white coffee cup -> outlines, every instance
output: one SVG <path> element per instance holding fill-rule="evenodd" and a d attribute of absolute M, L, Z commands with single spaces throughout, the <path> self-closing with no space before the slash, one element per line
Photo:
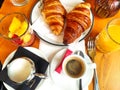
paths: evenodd
<path fill-rule="evenodd" d="M 67 56 L 64 60 L 62 66 L 63 73 L 67 76 L 73 79 L 79 79 L 83 77 L 87 72 L 88 69 L 91 68 L 95 68 L 95 64 L 94 63 L 90 63 L 88 64 L 85 59 L 82 52 L 81 51 L 82 55 L 74 54 Z"/>
<path fill-rule="evenodd" d="M 35 73 L 35 67 L 34 62 L 30 59 L 26 57 L 19 57 L 21 58 L 17 58 L 12 61 L 13 62 L 9 62 L 11 63 L 7 65 L 8 72 L 6 73 L 8 73 L 8 77 L 13 81 L 17 83 L 21 83 L 25 81 L 26 80 L 32 79 L 34 77 L 33 73 Z"/>

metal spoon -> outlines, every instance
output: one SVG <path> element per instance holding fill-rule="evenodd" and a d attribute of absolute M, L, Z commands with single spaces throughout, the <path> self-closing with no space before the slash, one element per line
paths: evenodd
<path fill-rule="evenodd" d="M 78 50 L 73 53 L 81 56 L 84 58 L 84 55 L 82 51 Z M 82 90 L 82 79 L 80 79 L 79 82 L 79 90 Z"/>

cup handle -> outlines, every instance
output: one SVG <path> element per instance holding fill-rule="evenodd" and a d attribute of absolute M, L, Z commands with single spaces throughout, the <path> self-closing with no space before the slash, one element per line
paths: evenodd
<path fill-rule="evenodd" d="M 84 58 L 84 55 L 82 51 L 78 50 L 73 53 L 81 56 Z"/>

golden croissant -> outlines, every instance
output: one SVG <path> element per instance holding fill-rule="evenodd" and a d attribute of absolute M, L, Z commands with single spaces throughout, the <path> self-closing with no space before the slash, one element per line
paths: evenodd
<path fill-rule="evenodd" d="M 90 11 L 91 5 L 88 3 L 85 2 L 81 3 L 75 6 L 74 9 L 69 12 L 66 16 L 66 26 L 64 32 L 63 43 L 65 44 L 69 44 L 73 42 L 79 37 L 80 37 L 81 33 L 83 32 L 90 27 L 91 23 L 90 15 Z"/>
<path fill-rule="evenodd" d="M 63 31 L 65 18 L 66 12 L 65 8 L 63 6 L 59 0 L 44 0 L 43 3 L 43 7 L 41 11 L 46 23 L 47 23 L 52 31 L 55 35 L 58 35 Z"/>

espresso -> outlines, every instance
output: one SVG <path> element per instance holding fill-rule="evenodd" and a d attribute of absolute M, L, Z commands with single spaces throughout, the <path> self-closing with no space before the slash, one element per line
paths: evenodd
<path fill-rule="evenodd" d="M 85 66 L 82 60 L 78 60 L 81 58 L 73 58 L 67 62 L 66 67 L 66 71 L 69 76 L 74 78 L 78 78 L 78 77 L 82 76 L 85 70 Z"/>

